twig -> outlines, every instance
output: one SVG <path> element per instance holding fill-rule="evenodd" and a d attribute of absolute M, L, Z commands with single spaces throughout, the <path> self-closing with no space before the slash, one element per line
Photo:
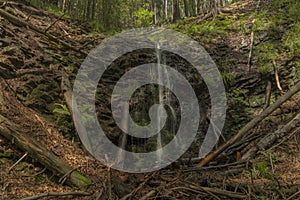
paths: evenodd
<path fill-rule="evenodd" d="M 58 182 L 62 184 L 66 181 L 68 175 L 69 176 L 70 176 L 72 172 L 76 171 L 79 167 L 78 167 L 76 168 L 75 168 L 69 171 L 60 178 Z"/>
<path fill-rule="evenodd" d="M 28 155 L 28 152 L 26 152 L 18 161 L 9 168 L 8 172 L 9 172 L 17 165 Z"/>
<path fill-rule="evenodd" d="M 199 171 L 205 170 L 216 169 L 224 168 L 233 166 L 237 166 L 242 164 L 246 164 L 246 161 L 242 160 L 243 161 L 239 161 L 232 163 L 225 164 L 223 165 L 211 166 L 199 168 L 192 168 L 184 170 L 184 172 Z"/>
<path fill-rule="evenodd" d="M 121 198 L 121 200 L 125 200 L 131 197 L 137 193 L 152 177 L 158 173 L 156 172 L 155 172 L 152 174 L 141 183 L 138 187 L 134 189 L 128 194 Z"/>
<path fill-rule="evenodd" d="M 98 195 L 95 200 L 100 200 L 100 198 L 101 198 L 103 193 L 103 189 L 101 189 Z"/>
<path fill-rule="evenodd" d="M 147 193 L 147 194 L 140 198 L 140 200 L 146 200 L 153 196 L 156 192 L 156 190 L 151 190 L 151 191 Z"/>
<path fill-rule="evenodd" d="M 254 19 L 252 22 L 252 27 L 250 42 L 250 49 L 248 59 L 247 65 L 250 73 L 251 67 L 251 62 L 253 49 L 254 37 L 254 27 L 253 29 L 256 20 Z"/>
<path fill-rule="evenodd" d="M 46 192 L 48 193 L 43 193 L 38 195 L 24 198 L 20 199 L 21 200 L 33 200 L 40 199 L 44 197 L 54 196 L 58 197 L 59 196 L 66 196 L 70 195 L 77 196 L 89 196 L 92 194 L 85 192 L 66 192 L 62 193 L 54 192 Z"/>
<path fill-rule="evenodd" d="M 268 80 L 266 88 L 265 100 L 265 104 L 263 108 L 264 111 L 268 106 L 269 108 L 270 103 L 271 95 L 272 84 L 270 80 Z"/>
<path fill-rule="evenodd" d="M 273 155 L 269 154 L 270 163 L 272 172 L 274 175 L 274 168 L 272 156 Z"/>
<path fill-rule="evenodd" d="M 298 82 L 294 87 L 285 94 L 278 99 L 275 103 L 270 106 L 259 115 L 255 118 L 253 119 L 236 134 L 225 143 L 219 147 L 214 151 L 207 155 L 207 156 L 196 166 L 200 168 L 204 166 L 230 146 L 239 140 L 248 133 L 249 129 L 250 130 L 263 120 L 269 115 L 282 104 L 295 94 L 300 91 L 300 82 Z"/>
<path fill-rule="evenodd" d="M 47 33 L 49 29 L 55 25 L 58 21 L 60 21 L 65 14 L 64 12 L 62 15 L 51 24 L 46 28 L 44 32 Z"/>
<path fill-rule="evenodd" d="M 291 200 L 292 199 L 298 195 L 300 194 L 300 191 L 297 192 L 289 197 L 287 200 Z"/>
<path fill-rule="evenodd" d="M 280 83 L 278 72 L 278 68 L 275 60 L 273 60 L 273 64 L 275 77 L 277 88 L 281 91 L 279 92 L 283 93 L 283 90 Z"/>
<path fill-rule="evenodd" d="M 6 0 L 5 3 L 4 1 L 2 5 L 0 5 L 0 8 L 4 8 L 6 6 L 7 2 Z"/>
<path fill-rule="evenodd" d="M 288 136 L 279 143 L 275 145 L 268 149 L 268 151 L 269 151 L 279 146 L 287 140 L 289 139 L 294 135 L 298 133 L 300 133 L 300 128 L 298 128 L 294 131 Z"/>
<path fill-rule="evenodd" d="M 111 169 L 112 168 L 108 167 L 108 175 L 107 179 L 108 183 L 108 190 L 109 200 L 112 200 L 112 191 L 111 176 Z"/>

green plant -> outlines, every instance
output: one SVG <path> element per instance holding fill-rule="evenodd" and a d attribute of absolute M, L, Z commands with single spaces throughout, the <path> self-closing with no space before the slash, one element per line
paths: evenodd
<path fill-rule="evenodd" d="M 223 80 L 226 86 L 230 86 L 233 82 L 234 81 L 234 77 L 231 73 L 227 71 L 223 71 L 221 74 L 223 78 Z"/>
<path fill-rule="evenodd" d="M 70 113 L 66 105 L 58 103 L 53 104 L 57 107 L 53 109 L 53 113 L 57 113 L 61 115 L 71 116 L 70 115 Z"/>
<path fill-rule="evenodd" d="M 253 170 L 254 174 L 258 177 L 255 178 L 258 178 L 260 176 L 267 179 L 271 179 L 275 176 L 267 171 L 270 166 L 269 162 L 265 161 L 263 161 L 258 163 L 257 163 L 254 169 Z"/>
<path fill-rule="evenodd" d="M 143 8 L 139 9 L 138 11 L 134 12 L 134 16 L 137 18 L 135 22 L 136 22 L 136 26 L 139 27 L 147 27 L 152 25 L 152 17 L 154 13 L 153 12 Z"/>

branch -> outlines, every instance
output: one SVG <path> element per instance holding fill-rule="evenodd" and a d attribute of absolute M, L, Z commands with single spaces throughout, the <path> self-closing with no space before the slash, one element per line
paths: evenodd
<path fill-rule="evenodd" d="M 55 196 L 55 197 L 62 196 L 67 196 L 71 195 L 76 196 L 89 196 L 92 194 L 85 192 L 66 192 L 62 193 L 54 192 L 46 192 L 48 193 L 43 193 L 38 195 L 24 198 L 18 200 L 33 200 L 40 199 L 44 197 Z"/>
<path fill-rule="evenodd" d="M 254 30 L 255 18 L 252 22 L 252 28 L 250 42 L 250 49 L 248 57 L 248 60 L 247 65 L 250 72 L 251 70 L 251 66 L 252 54 L 253 50 L 254 36 Z"/>

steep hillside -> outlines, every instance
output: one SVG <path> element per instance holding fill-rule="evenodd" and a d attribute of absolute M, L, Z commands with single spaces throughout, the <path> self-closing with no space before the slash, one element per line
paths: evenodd
<path fill-rule="evenodd" d="M 81 24 L 37 8 L 23 1 L 0 1 L 0 144 L 0 199 L 17 199 L 54 191 L 56 196 L 66 192 L 85 190 L 78 193 L 55 197 L 59 199 L 242 199 L 296 199 L 300 197 L 300 129 L 299 118 L 294 118 L 300 111 L 300 93 L 295 95 L 283 104 L 257 126 L 249 131 L 242 139 L 227 148 L 206 166 L 202 168 L 196 167 L 200 159 L 183 159 L 160 171 L 143 174 L 130 174 L 116 171 L 102 165 L 88 154 L 80 142 L 73 124 L 66 94 L 69 78 L 72 85 L 80 65 L 88 53 L 107 36 L 97 33 L 91 33 L 89 29 Z M 250 121 L 258 116 L 300 81 L 300 2 L 296 0 L 274 0 L 266 1 L 244 0 L 224 8 L 218 16 L 204 20 L 200 17 L 184 19 L 168 27 L 188 35 L 199 42 L 209 53 L 221 71 L 226 88 L 228 103 L 226 125 L 223 131 L 223 136 L 216 148 L 236 134 Z M 43 146 L 44 150 L 62 161 L 70 170 L 63 174 L 59 170 L 45 165 L 45 159 L 37 159 L 37 155 L 19 143 L 19 137 L 5 137 L 12 133 L 27 137 L 36 144 Z M 275 140 L 249 157 L 244 158 L 266 135 L 280 132 L 292 119 L 297 122 L 288 131 L 283 133 Z M 99 110 L 106 113 L 111 104 L 105 103 Z M 120 70 L 117 66 L 108 76 L 114 77 Z M 105 101 L 106 97 L 97 95 L 99 102 Z M 108 123 L 105 128 L 115 131 Z M 126 62 L 120 59 L 116 66 Z M 105 93 L 108 88 L 99 87 Z M 74 175 L 78 178 L 74 185 Z M 112 134 L 113 139 L 120 137 Z M 49 200 L 54 197 L 44 197 Z M 138 60 L 135 64 L 142 62 Z"/>

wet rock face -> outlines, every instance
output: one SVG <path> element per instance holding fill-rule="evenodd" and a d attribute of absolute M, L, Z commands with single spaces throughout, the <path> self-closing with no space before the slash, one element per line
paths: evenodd
<path fill-rule="evenodd" d="M 107 69 L 102 76 L 97 89 L 96 98 L 96 108 L 100 124 L 110 140 L 117 145 L 122 132 L 115 122 L 112 116 L 111 105 L 111 96 L 114 88 L 119 79 L 127 72 L 135 67 L 145 64 L 154 63 L 158 62 L 155 49 L 146 49 L 142 50 L 131 52 L 116 59 Z M 207 115 L 207 111 L 210 106 L 210 102 L 208 90 L 201 76 L 192 65 L 178 55 L 165 51 L 161 52 L 161 63 L 171 67 L 183 75 L 192 87 L 196 94 L 201 108 L 201 117 L 205 118 Z M 136 123 L 142 126 L 148 125 L 150 122 L 150 118 L 148 113 L 151 106 L 159 103 L 159 87 L 155 84 L 149 84 L 140 88 L 133 93 L 130 100 L 130 106 L 129 110 L 132 118 Z M 180 103 L 174 94 L 165 87 L 164 86 L 165 93 L 170 93 L 169 100 L 170 107 L 165 106 L 168 116 L 165 127 L 161 131 L 162 135 L 166 136 L 163 138 L 165 145 L 174 137 L 169 134 L 171 129 L 175 129 L 175 134 L 180 123 Z M 148 139 L 139 139 L 128 135 L 128 143 L 125 148 L 130 151 L 135 151 L 152 150 L 156 143 L 155 141 L 156 135 Z M 207 120 L 201 120 L 199 131 L 199 138 L 202 138 L 208 126 Z M 175 111 L 176 115 L 175 117 L 172 116 L 171 109 Z M 142 73 L 150 73 L 148 70 Z"/>

